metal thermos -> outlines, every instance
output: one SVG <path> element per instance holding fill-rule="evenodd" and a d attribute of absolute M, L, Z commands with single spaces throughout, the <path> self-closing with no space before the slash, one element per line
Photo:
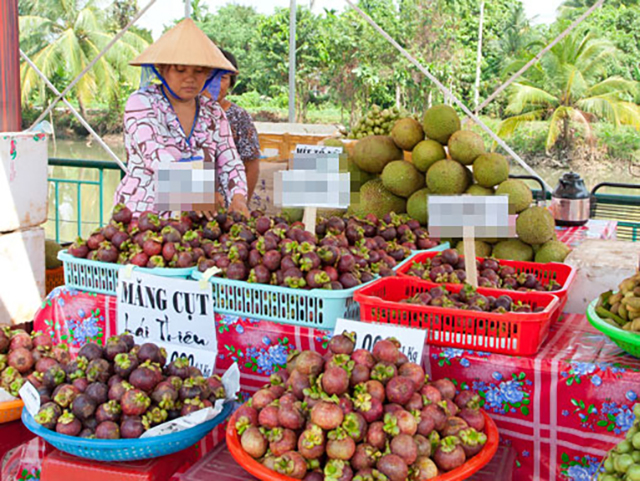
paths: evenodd
<path fill-rule="evenodd" d="M 590 195 L 582 179 L 577 173 L 571 172 L 563 175 L 552 195 L 551 205 L 550 209 L 554 216 L 557 225 L 571 227 L 584 225 L 588 222 L 590 215 Z"/>

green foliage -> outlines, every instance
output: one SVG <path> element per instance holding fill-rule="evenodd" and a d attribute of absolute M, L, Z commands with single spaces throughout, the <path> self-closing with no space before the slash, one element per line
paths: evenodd
<path fill-rule="evenodd" d="M 527 72 L 518 83 L 514 82 L 506 112 L 509 116 L 500 124 L 499 135 L 509 136 L 523 123 L 539 120 L 550 120 L 545 149 L 550 150 L 560 138 L 564 147 L 570 147 L 570 125 L 581 124 L 588 140 L 594 139 L 591 124 L 594 120 L 606 121 L 618 125 L 628 124 L 640 129 L 640 109 L 633 101 L 638 88 L 636 82 L 608 74 L 607 61 L 615 61 L 620 53 L 608 40 L 595 38 L 590 33 L 574 32 L 559 43 L 539 62 L 539 66 Z"/>
<path fill-rule="evenodd" d="M 127 23 L 137 8 L 134 1 L 119 1 L 108 13 L 91 3 L 79 0 L 69 1 L 43 0 L 20 0 L 19 5 L 20 39 L 21 47 L 43 73 L 61 90 L 87 67 L 111 40 L 123 22 Z M 128 66 L 128 62 L 142 51 L 148 44 L 145 36 L 129 30 L 79 81 L 72 91 L 81 109 L 96 100 L 108 102 L 118 110 L 133 86 L 138 86 L 139 70 Z M 41 104 L 53 96 L 33 70 L 25 62 L 21 66 L 22 88 L 22 102 L 28 106 L 33 100 Z"/>

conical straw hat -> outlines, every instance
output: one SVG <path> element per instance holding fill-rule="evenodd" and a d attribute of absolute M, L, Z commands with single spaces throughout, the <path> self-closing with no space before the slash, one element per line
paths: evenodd
<path fill-rule="evenodd" d="M 191 19 L 185 19 L 167 32 L 129 64 L 133 66 L 166 64 L 171 65 L 190 65 L 225 70 L 237 73 L 237 71 L 213 42 L 196 25 Z"/>

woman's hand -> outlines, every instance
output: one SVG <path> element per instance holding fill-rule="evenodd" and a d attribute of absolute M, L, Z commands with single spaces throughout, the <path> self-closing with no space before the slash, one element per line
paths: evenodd
<path fill-rule="evenodd" d="M 229 206 L 229 212 L 238 212 L 244 215 L 248 219 L 250 215 L 247 204 L 245 196 L 239 194 L 235 194 Z"/>

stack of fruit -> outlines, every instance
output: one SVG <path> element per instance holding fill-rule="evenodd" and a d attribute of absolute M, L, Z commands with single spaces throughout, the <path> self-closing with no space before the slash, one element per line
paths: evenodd
<path fill-rule="evenodd" d="M 395 107 L 387 109 L 382 109 L 377 105 L 373 105 L 369 111 L 353 128 L 351 132 L 348 136 L 349 139 L 360 139 L 370 135 L 388 135 L 401 114 L 399 110 Z"/>
<path fill-rule="evenodd" d="M 261 389 L 234 415 L 235 425 L 243 451 L 267 468 L 295 479 L 348 481 L 383 480 L 398 481 L 431 479 L 441 473 L 458 468 L 481 451 L 486 444 L 485 417 L 478 407 L 479 399 L 472 391 L 463 391 L 456 395 L 455 385 L 445 378 L 431 383 L 419 364 L 409 363 L 394 339 L 377 341 L 371 353 L 362 349 L 354 350 L 353 334 L 344 333 L 333 337 L 329 344 L 329 351 L 324 358 L 316 352 L 306 351 L 289 360 L 286 371 L 276 374 L 279 382 Z"/>
<path fill-rule="evenodd" d="M 149 268 L 163 267 L 176 268 L 192 268 L 204 253 L 200 246 L 201 235 L 194 230 L 194 221 L 200 221 L 196 216 L 185 213 L 178 219 L 164 219 L 150 211 L 142 213 L 137 219 L 133 219 L 131 211 L 124 204 L 118 204 L 114 209 L 110 223 L 92 234 L 86 241 L 79 238 L 69 247 L 68 252 L 75 257 L 110 263 L 129 264 Z"/>
<path fill-rule="evenodd" d="M 110 224 L 92 235 L 87 241 L 77 240 L 69 249 L 69 253 L 76 257 L 148 267 L 188 267 L 196 265 L 202 273 L 213 266 L 221 269 L 219 276 L 234 280 L 296 288 L 348 289 L 369 281 L 375 277 L 393 275 L 392 268 L 412 254 L 414 250 L 430 249 L 438 245 L 437 241 L 429 239 L 427 231 L 415 220 L 393 214 L 386 214 L 380 219 L 374 216 L 320 219 L 316 227 L 316 235 L 306 231 L 302 222 L 289 223 L 283 216 L 270 217 L 255 211 L 248 220 L 236 212 L 232 215 L 220 210 L 211 221 L 191 213 L 184 213 L 180 219 L 161 219 L 149 212 L 142 214 L 138 220 L 132 220 L 128 208 L 117 206 Z"/>
<path fill-rule="evenodd" d="M 519 313 L 534 313 L 543 312 L 545 308 L 544 306 L 533 307 L 529 304 L 520 301 L 516 302 L 508 295 L 502 295 L 498 297 L 483 295 L 471 286 L 467 284 L 464 288 L 457 293 L 450 292 L 445 288 L 440 286 L 431 288 L 426 292 L 421 293 L 406 299 L 401 300 L 400 303 L 449 308 L 483 312 L 492 312 L 502 314 L 510 312 Z"/>
<path fill-rule="evenodd" d="M 633 426 L 626 432 L 626 439 L 622 441 L 610 451 L 608 455 L 604 460 L 601 467 L 605 471 L 598 474 L 597 481 L 640 481 L 640 404 L 636 404 L 633 409 L 635 420 Z"/>
<path fill-rule="evenodd" d="M 531 207 L 533 197 L 530 189 L 523 181 L 509 178 L 509 161 L 502 154 L 487 152 L 482 137 L 473 131 L 461 130 L 461 122 L 454 109 L 445 105 L 437 105 L 426 111 L 422 124 L 412 118 L 403 118 L 396 122 L 390 135 L 371 135 L 358 141 L 348 159 L 348 168 L 352 178 L 352 194 L 350 211 L 357 214 L 373 213 L 380 216 L 388 212 L 407 213 L 423 225 L 428 225 L 428 195 L 508 195 L 511 214 L 518 215 L 516 227 L 518 239 L 500 241 L 496 239 L 477 242 L 477 252 L 484 257 L 491 255 L 503 259 L 544 262 L 562 262 L 570 250 L 556 239 L 554 218 L 549 212 L 541 207 Z M 412 152 L 412 162 L 404 160 L 404 151 Z"/>
<path fill-rule="evenodd" d="M 479 287 L 526 291 L 534 290 L 539 291 L 558 291 L 562 286 L 552 279 L 545 284 L 538 279 L 535 274 L 524 272 L 518 274 L 514 267 L 502 265 L 498 259 L 486 259 L 477 262 L 478 282 Z M 453 249 L 447 249 L 434 257 L 422 262 L 413 262 L 406 275 L 437 283 L 444 283 L 457 284 L 466 282 L 466 274 L 464 258 L 459 252 Z"/>
<path fill-rule="evenodd" d="M 36 364 L 36 372 L 28 379 L 40 393 L 41 407 L 34 420 L 44 427 L 64 435 L 103 439 L 138 438 L 148 429 L 162 423 L 214 405 L 217 399 L 225 399 L 225 392 L 220 378 L 216 376 L 205 379 L 198 368 L 190 367 L 186 359 L 179 358 L 166 365 L 166 352 L 153 343 L 136 345 L 130 335 L 125 334 L 110 338 L 104 348 L 93 343 L 84 344 L 75 360 L 60 360 L 54 357 L 44 357 Z"/>
<path fill-rule="evenodd" d="M 64 344 L 54 347 L 50 337 L 42 333 L 31 335 L 20 329 L 12 330 L 8 327 L 1 327 L 0 332 L 0 387 L 14 397 L 18 397 L 19 390 L 27 380 L 33 383 L 39 383 L 38 379 L 42 377 L 52 363 L 64 365 L 70 360 L 70 353 Z"/>
<path fill-rule="evenodd" d="M 596 308 L 596 313 L 603 319 L 611 320 L 616 326 L 628 331 L 640 333 L 640 272 L 637 272 L 635 275 L 621 282 L 618 292 L 608 291 L 600 295 Z"/>

